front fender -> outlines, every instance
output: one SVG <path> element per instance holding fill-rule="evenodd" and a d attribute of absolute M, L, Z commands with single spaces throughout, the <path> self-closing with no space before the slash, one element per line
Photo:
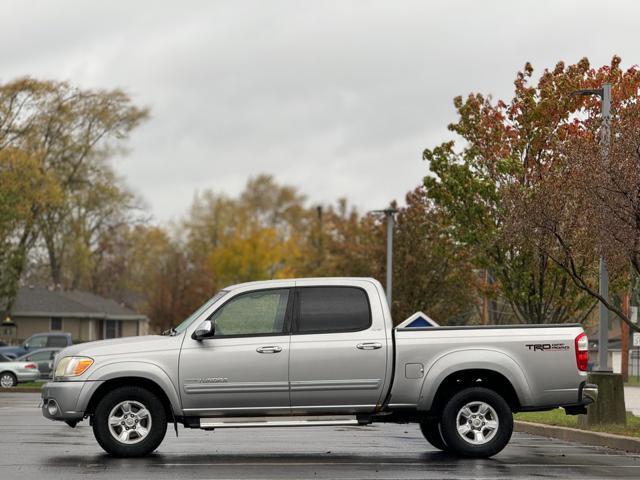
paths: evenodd
<path fill-rule="evenodd" d="M 143 378 L 153 382 L 161 388 L 169 400 L 174 414 L 178 416 L 182 414 L 180 401 L 178 393 L 168 374 L 159 366 L 153 363 L 145 361 L 115 360 L 114 361 L 100 365 L 93 371 L 87 379 L 88 382 L 96 382 L 101 385 L 104 381 L 126 377 L 134 377 Z M 90 393 L 79 399 L 77 409 L 83 411 L 86 409 L 94 389 Z"/>
<path fill-rule="evenodd" d="M 439 386 L 450 375 L 459 371 L 477 369 L 491 370 L 501 374 L 511 383 L 521 404 L 529 404 L 532 397 L 531 390 L 521 366 L 511 357 L 505 353 L 497 350 L 479 348 L 475 349 L 464 348 L 466 349 L 448 352 L 437 358 L 428 369 L 422 385 L 418 402 L 418 410 L 426 411 L 430 409 Z"/>

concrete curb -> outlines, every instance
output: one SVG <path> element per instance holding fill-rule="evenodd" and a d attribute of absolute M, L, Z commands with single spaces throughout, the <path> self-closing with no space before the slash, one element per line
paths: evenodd
<path fill-rule="evenodd" d="M 640 453 L 640 438 L 584 430 L 580 429 L 520 421 L 514 421 L 514 431 L 536 435 L 556 438 L 567 441 L 581 443 L 594 446 L 606 447 L 636 453 Z"/>

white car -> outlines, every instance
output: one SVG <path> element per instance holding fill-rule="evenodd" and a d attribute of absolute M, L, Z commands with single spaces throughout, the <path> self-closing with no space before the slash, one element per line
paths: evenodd
<path fill-rule="evenodd" d="M 37 364 L 33 362 L 19 362 L 0 354 L 0 388 L 6 388 L 15 387 L 18 383 L 31 382 L 39 379 L 40 375 Z"/>

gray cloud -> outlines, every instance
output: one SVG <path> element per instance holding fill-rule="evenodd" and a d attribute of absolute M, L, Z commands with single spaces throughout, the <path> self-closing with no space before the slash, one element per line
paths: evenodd
<path fill-rule="evenodd" d="M 1 81 L 24 75 L 68 80 L 86 87 L 125 88 L 137 103 L 151 106 L 153 118 L 133 135 L 130 155 L 114 160 L 117 168 L 149 204 L 154 215 L 162 221 L 180 216 L 188 208 L 195 190 L 209 188 L 233 194 L 241 190 L 248 176 L 266 172 L 300 188 L 313 201 L 330 201 L 343 195 L 363 209 L 380 208 L 419 184 L 427 169 L 420 159 L 423 148 L 450 138 L 445 125 L 455 118 L 451 100 L 456 95 L 476 91 L 508 97 L 516 71 L 528 60 L 539 70 L 563 59 L 571 63 L 586 55 L 596 64 L 608 63 L 613 53 L 621 54 L 627 66 L 640 59 L 635 20 L 640 10 L 638 2 L 617 2 L 606 10 L 598 2 L 509 1 L 297 2 L 264 1 L 192 2 L 41 2 L 3 1 L 0 10 L 3 27 L 0 33 Z"/>

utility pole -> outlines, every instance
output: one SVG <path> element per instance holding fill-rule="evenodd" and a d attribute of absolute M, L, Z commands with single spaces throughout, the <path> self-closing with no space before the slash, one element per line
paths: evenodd
<path fill-rule="evenodd" d="M 323 208 L 321 205 L 316 207 L 317 216 L 318 222 L 318 231 L 316 247 L 317 247 L 317 262 L 316 266 L 319 268 L 324 260 L 323 229 Z"/>
<path fill-rule="evenodd" d="M 602 121 L 600 142 L 603 161 L 607 159 L 609 151 L 610 139 L 610 120 L 611 98 L 611 84 L 606 83 L 599 89 L 593 89 L 577 90 L 572 94 L 584 96 L 595 95 L 601 97 L 601 119 Z M 599 319 L 598 342 L 598 354 L 597 371 L 612 371 L 608 366 L 608 320 L 609 312 L 603 301 L 599 301 Z M 601 298 L 609 299 L 608 275 L 606 263 L 602 254 L 599 260 L 599 294 Z"/>
<path fill-rule="evenodd" d="M 373 211 L 372 213 L 383 213 L 386 218 L 387 231 L 386 252 L 386 290 L 387 302 L 391 311 L 392 303 L 392 288 L 393 266 L 393 231 L 395 223 L 395 214 L 398 210 L 391 208 Z"/>
<path fill-rule="evenodd" d="M 621 372 L 624 382 L 628 382 L 629 372 L 629 325 L 623 321 L 621 323 Z M 630 292 L 626 291 L 623 296 L 622 303 L 622 309 L 624 314 L 629 318 L 630 316 Z"/>
<path fill-rule="evenodd" d="M 586 425 L 619 424 L 626 424 L 626 413 L 623 384 L 623 378 L 621 374 L 614 374 L 608 364 L 608 319 L 609 313 L 603 301 L 599 302 L 598 360 L 596 369 L 588 375 L 588 381 L 598 385 L 598 401 L 589 407 L 586 419 Z M 601 100 L 601 135 L 600 139 L 602 162 L 606 165 L 608 159 L 610 144 L 610 119 L 611 97 L 611 84 L 606 83 L 600 89 L 586 90 L 581 90 L 573 93 L 579 95 L 598 95 Z M 608 275 L 605 261 L 601 251 L 599 263 L 599 297 L 609 302 Z"/>
<path fill-rule="evenodd" d="M 488 283 L 489 277 L 487 269 L 483 269 L 483 281 L 482 285 L 483 289 L 482 298 L 482 316 L 481 320 L 483 325 L 489 325 L 489 300 L 487 292 L 488 288 Z"/>

